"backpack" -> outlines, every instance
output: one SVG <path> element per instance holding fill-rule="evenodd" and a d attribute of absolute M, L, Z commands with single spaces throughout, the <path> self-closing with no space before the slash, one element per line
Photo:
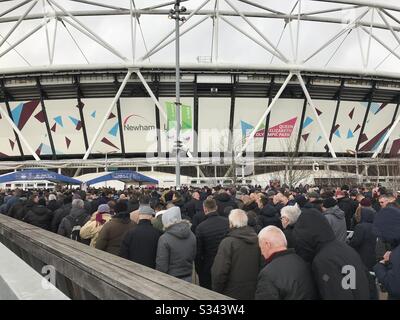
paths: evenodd
<path fill-rule="evenodd" d="M 69 236 L 70 239 L 83 243 L 88 244 L 90 243 L 90 239 L 81 239 L 80 235 L 80 231 L 81 227 L 85 224 L 88 219 L 88 216 L 82 215 L 76 218 L 72 217 L 70 215 L 66 217 L 69 222 L 71 226 L 71 232 Z"/>

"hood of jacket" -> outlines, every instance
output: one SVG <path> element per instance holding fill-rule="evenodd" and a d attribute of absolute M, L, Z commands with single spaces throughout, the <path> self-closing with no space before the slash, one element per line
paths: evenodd
<path fill-rule="evenodd" d="M 178 199 L 174 201 L 173 202 L 174 205 L 181 208 L 185 205 L 185 200 L 184 202 L 183 198 L 179 198 L 181 199 Z"/>
<path fill-rule="evenodd" d="M 113 219 L 115 219 L 123 221 L 124 223 L 128 223 L 130 220 L 131 222 L 130 218 L 130 214 L 129 212 L 121 211 L 123 212 L 116 213 L 113 217 Z"/>
<path fill-rule="evenodd" d="M 242 240 L 247 243 L 250 244 L 258 244 L 258 237 L 256 233 L 255 234 L 254 229 L 249 226 L 243 226 L 245 227 L 231 229 L 228 234 L 228 236 Z"/>
<path fill-rule="evenodd" d="M 222 194 L 218 194 L 215 198 L 215 200 L 222 202 L 228 202 L 232 201 L 232 200 L 231 196 L 227 193 L 220 193 Z"/>
<path fill-rule="evenodd" d="M 261 210 L 261 215 L 263 215 L 269 217 L 274 217 L 278 214 L 278 210 L 273 206 L 270 204 L 266 204 Z"/>
<path fill-rule="evenodd" d="M 342 198 L 338 198 L 337 201 L 340 202 L 347 203 L 351 203 L 352 201 L 353 200 L 348 197 L 344 197 Z"/>
<path fill-rule="evenodd" d="M 361 216 L 360 223 L 373 223 L 375 218 L 376 211 L 374 209 L 370 208 L 361 208 Z"/>
<path fill-rule="evenodd" d="M 327 208 L 325 212 L 324 210 L 324 215 L 328 215 L 329 214 L 334 216 L 338 219 L 340 220 L 345 218 L 344 210 L 343 212 L 337 205 L 333 206 L 335 207 Z"/>
<path fill-rule="evenodd" d="M 252 201 L 247 203 L 243 205 L 242 209 L 245 211 L 252 211 L 256 210 L 257 211 L 259 209 L 257 204 L 254 200 Z"/>
<path fill-rule="evenodd" d="M 41 216 L 45 215 L 49 213 L 49 210 L 44 206 L 40 205 L 36 205 L 31 208 L 31 212 L 32 211 L 37 215 Z"/>
<path fill-rule="evenodd" d="M 293 232 L 293 235 L 296 242 L 296 253 L 302 257 L 306 262 L 311 262 L 320 249 L 327 243 L 335 240 L 335 236 L 331 227 L 327 219 L 316 209 L 305 209 L 301 214 L 295 225 Z"/>
<path fill-rule="evenodd" d="M 376 215 L 373 223 L 374 229 L 377 236 L 384 241 L 390 242 L 393 246 L 400 245 L 400 209 L 393 206 L 389 206 L 381 209 Z"/>
<path fill-rule="evenodd" d="M 181 222 L 174 224 L 168 228 L 166 229 L 165 233 L 171 234 L 172 235 L 180 239 L 187 239 L 190 235 L 191 231 L 189 223 L 185 221 L 181 221 Z"/>
<path fill-rule="evenodd" d="M 71 208 L 70 215 L 76 218 L 77 217 L 81 216 L 82 215 L 86 215 L 86 213 L 85 209 L 81 208 Z"/>

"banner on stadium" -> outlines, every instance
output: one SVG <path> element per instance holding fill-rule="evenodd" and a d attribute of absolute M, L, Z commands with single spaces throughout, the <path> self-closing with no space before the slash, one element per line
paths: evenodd
<path fill-rule="evenodd" d="M 290 138 L 292 134 L 297 121 L 297 117 L 293 118 L 279 124 L 268 129 L 268 138 Z M 255 127 L 241 120 L 242 134 L 244 139 L 251 134 Z M 265 132 L 265 125 L 261 125 L 258 130 L 255 134 L 255 138 L 264 138 Z"/>

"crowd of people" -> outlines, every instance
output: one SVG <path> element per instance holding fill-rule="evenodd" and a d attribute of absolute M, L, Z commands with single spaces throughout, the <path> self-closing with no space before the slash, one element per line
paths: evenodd
<path fill-rule="evenodd" d="M 189 282 L 197 283 L 201 286 L 236 299 L 282 300 L 291 299 L 346 299 L 350 300 L 379 299 L 379 292 L 387 292 L 388 299 L 400 299 L 400 195 L 382 187 L 372 189 L 346 186 L 335 188 L 311 188 L 307 186 L 295 188 L 270 186 L 266 188 L 259 186 L 197 188 L 185 187 L 178 191 L 172 188 L 131 188 L 121 191 L 108 189 L 70 190 L 26 192 L 21 190 L 0 191 L 0 213 L 80 242 Z"/>

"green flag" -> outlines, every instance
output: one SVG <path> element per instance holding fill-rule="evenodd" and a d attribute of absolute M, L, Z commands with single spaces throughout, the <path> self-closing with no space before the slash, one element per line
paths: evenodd
<path fill-rule="evenodd" d="M 182 121 L 182 130 L 191 130 L 192 128 L 192 111 L 191 107 L 186 105 L 182 105 L 181 107 Z"/>
<path fill-rule="evenodd" d="M 171 129 L 176 127 L 176 108 L 175 103 L 171 102 L 166 102 L 167 120 L 167 131 L 171 130 Z"/>

